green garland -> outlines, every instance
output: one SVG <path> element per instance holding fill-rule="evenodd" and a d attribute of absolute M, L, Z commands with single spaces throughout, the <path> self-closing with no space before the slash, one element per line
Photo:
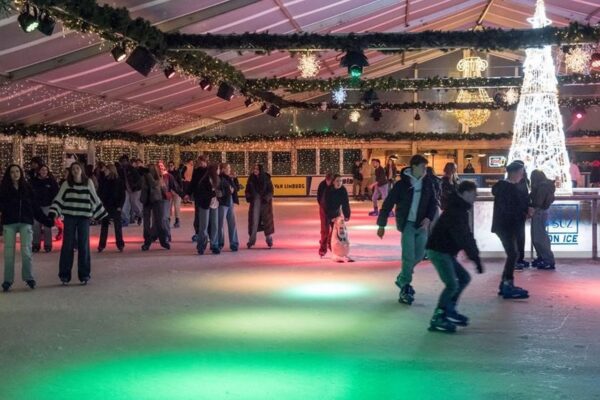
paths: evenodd
<path fill-rule="evenodd" d="M 387 91 L 400 90 L 415 91 L 435 88 L 440 89 L 450 89 L 492 87 L 498 88 L 507 87 L 518 87 L 522 85 L 523 77 L 502 77 L 452 78 L 435 76 L 429 78 L 407 79 L 398 79 L 391 77 L 385 77 L 360 80 L 349 78 L 309 79 L 275 78 L 247 79 L 244 88 L 256 91 L 270 91 L 278 89 L 283 89 L 292 93 L 298 93 L 312 91 L 331 91 L 341 88 L 348 88 L 356 90 L 372 90 Z M 579 74 L 557 76 L 558 82 L 562 85 L 600 83 L 600 74 L 583 75 Z"/>
<path fill-rule="evenodd" d="M 436 48 L 444 49 L 469 48 L 484 50 L 513 50 L 551 45 L 566 45 L 576 43 L 597 43 L 600 39 L 600 28 L 573 22 L 568 27 L 560 28 L 550 26 L 539 29 L 518 30 L 490 29 L 463 31 L 436 31 L 430 30 L 414 33 L 403 33 L 325 34 L 310 33 L 286 34 L 252 33 L 216 35 L 212 34 L 183 34 L 177 33 L 165 35 L 167 46 L 172 49 L 184 49 L 189 47 L 197 49 L 240 50 L 264 51 L 317 49 L 322 50 L 331 49 L 343 51 L 357 49 L 391 50 L 402 51 Z"/>
<path fill-rule="evenodd" d="M 164 135 L 143 135 L 138 133 L 122 131 L 103 131 L 97 132 L 79 127 L 52 125 L 36 125 L 26 126 L 19 124 L 0 124 L 0 133 L 9 136 L 34 137 L 39 135 L 62 138 L 73 137 L 79 137 L 97 141 L 112 141 L 117 140 L 143 144 L 168 145 L 180 145 L 185 146 L 200 143 L 226 143 L 239 144 L 263 141 L 271 142 L 304 139 L 339 139 L 361 141 L 385 140 L 391 141 L 456 140 L 462 141 L 485 140 L 493 140 L 508 139 L 512 137 L 512 132 L 494 133 L 448 133 L 426 132 L 415 133 L 411 132 L 380 132 L 354 133 L 343 131 L 317 131 L 293 132 L 282 134 L 267 135 L 263 134 L 252 134 L 236 137 L 225 135 L 213 135 L 209 136 L 199 135 L 187 137 Z M 566 137 L 600 137 L 600 131 L 579 130 L 567 133 Z"/>

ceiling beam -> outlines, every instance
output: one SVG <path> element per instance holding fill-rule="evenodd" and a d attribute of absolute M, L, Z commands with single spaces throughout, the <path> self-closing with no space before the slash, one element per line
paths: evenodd
<path fill-rule="evenodd" d="M 33 76 L 38 75 L 62 66 L 73 64 L 107 52 L 111 49 L 99 47 L 99 42 L 94 44 L 66 54 L 58 56 L 14 70 L 8 72 L 7 77 L 13 81 L 25 79 Z M 154 26 L 164 32 L 176 31 L 186 26 L 224 14 L 260 1 L 261 0 L 229 0 L 207 8 L 154 24 Z"/>

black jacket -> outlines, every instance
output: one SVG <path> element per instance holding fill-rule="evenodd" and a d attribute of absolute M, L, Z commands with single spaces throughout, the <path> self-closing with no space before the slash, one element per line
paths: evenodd
<path fill-rule="evenodd" d="M 476 242 L 469 226 L 469 217 L 468 212 L 471 207 L 471 205 L 465 201 L 456 193 L 452 193 L 448 198 L 446 210 L 441 215 L 434 226 L 427 243 L 427 248 L 439 252 L 448 254 L 455 256 L 459 251 L 464 249 L 468 257 L 476 263 L 480 263 L 479 252 Z"/>
<path fill-rule="evenodd" d="M 192 191 L 194 195 L 194 199 L 196 206 L 205 209 L 209 209 L 213 197 L 217 197 L 217 193 L 215 189 L 212 185 L 209 177 L 207 173 L 207 168 L 198 168 L 194 171 L 194 175 L 192 178 L 192 182 L 190 186 Z"/>
<path fill-rule="evenodd" d="M 448 206 L 448 202 L 451 195 L 456 193 L 457 187 L 456 183 L 452 181 L 449 177 L 445 176 L 441 178 L 441 186 L 440 201 L 441 209 L 446 210 Z"/>
<path fill-rule="evenodd" d="M 98 195 L 108 213 L 114 213 L 117 209 L 122 208 L 126 198 L 126 191 L 122 179 L 118 177 L 112 179 L 104 177 L 99 181 Z"/>
<path fill-rule="evenodd" d="M 547 179 L 540 183 L 533 186 L 530 194 L 530 201 L 531 207 L 543 210 L 547 210 L 551 206 L 555 199 L 555 182 L 551 180 Z"/>
<path fill-rule="evenodd" d="M 38 177 L 34 177 L 31 181 L 31 185 L 36 199 L 37 204 L 41 207 L 49 207 L 59 191 L 59 187 L 57 181 L 53 177 L 49 177 L 42 179 Z"/>
<path fill-rule="evenodd" d="M 375 182 L 376 182 L 378 186 L 384 186 L 388 184 L 389 182 L 386 173 L 385 169 L 383 167 L 379 166 L 379 167 L 375 169 Z"/>
<path fill-rule="evenodd" d="M 220 174 L 221 187 L 223 192 L 221 197 L 219 197 L 219 204 L 223 206 L 229 206 L 231 200 L 233 199 L 233 203 L 239 204 L 239 200 L 237 192 L 239 191 L 239 183 L 236 178 L 224 174 Z"/>
<path fill-rule="evenodd" d="M 194 169 L 190 183 L 185 194 L 196 197 L 196 196 L 201 190 L 198 185 L 198 184 L 205 176 L 207 172 L 207 167 L 199 167 Z M 207 178 L 203 180 L 205 180 L 209 177 L 205 177 Z"/>
<path fill-rule="evenodd" d="M 325 194 L 330 185 L 328 185 L 325 179 L 321 181 L 318 187 L 317 192 L 317 203 L 318 201 L 320 207 L 324 209 L 326 208 L 325 199 Z"/>
<path fill-rule="evenodd" d="M 18 190 L 11 186 L 10 189 L 0 191 L 0 212 L 2 215 L 1 221 L 2 225 L 21 223 L 32 225 L 35 219 L 47 226 L 53 226 L 53 220 L 44 214 L 36 200 L 33 190 L 29 184 L 26 184 Z"/>
<path fill-rule="evenodd" d="M 377 222 L 377 226 L 384 227 L 387 225 L 387 219 L 389 214 L 395 206 L 396 223 L 398 231 L 403 231 L 407 221 L 413 197 L 414 191 L 410 177 L 404 173 L 410 168 L 406 168 L 401 171 L 401 179 L 395 184 L 383 203 Z M 437 207 L 437 201 L 435 195 L 434 184 L 430 176 L 425 175 L 422 179 L 422 184 L 421 195 L 417 211 L 417 217 L 415 222 L 418 226 L 426 217 L 433 222 Z"/>
<path fill-rule="evenodd" d="M 529 204 L 528 194 L 520 189 L 517 184 L 511 183 L 505 180 L 499 180 L 492 188 L 492 193 L 494 196 L 494 202 L 492 228 L 492 232 L 496 233 L 501 232 L 512 231 L 518 228 L 525 222 Z"/>
<path fill-rule="evenodd" d="M 245 196 L 248 203 L 251 203 L 256 196 L 259 196 L 262 203 L 266 203 L 271 202 L 274 194 L 274 188 L 272 182 L 271 177 L 268 173 L 264 173 L 262 178 L 260 178 L 253 174 L 252 173 L 248 179 L 245 191 Z"/>
<path fill-rule="evenodd" d="M 342 208 L 342 212 L 345 219 L 349 219 L 351 214 L 349 203 L 349 199 L 348 194 L 346 188 L 342 186 L 341 188 L 337 189 L 332 186 L 328 187 L 324 195 L 325 199 L 325 205 L 326 215 L 329 220 L 336 218 L 340 212 L 340 207 Z"/>
<path fill-rule="evenodd" d="M 361 172 L 360 174 L 361 169 L 361 165 L 358 165 L 354 164 L 353 163 L 351 173 L 352 171 L 353 180 L 358 181 L 362 181 L 363 179 Z"/>

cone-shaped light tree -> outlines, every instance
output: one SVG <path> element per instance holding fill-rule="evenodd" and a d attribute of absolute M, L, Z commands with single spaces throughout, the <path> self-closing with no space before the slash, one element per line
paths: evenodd
<path fill-rule="evenodd" d="M 558 103 L 558 95 L 557 82 L 554 62 L 550 45 L 542 48 L 534 48 L 526 49 L 526 58 L 524 64 L 524 78 L 513 130 L 514 134 L 509 156 L 509 162 L 518 159 L 524 161 L 529 174 L 534 169 L 542 169 L 548 178 L 559 182 L 560 188 L 556 190 L 562 193 L 570 193 L 572 189 L 562 118 Z M 537 0 L 535 15 L 527 21 L 535 28 L 543 28 L 552 22 L 546 18 L 544 0 Z"/>

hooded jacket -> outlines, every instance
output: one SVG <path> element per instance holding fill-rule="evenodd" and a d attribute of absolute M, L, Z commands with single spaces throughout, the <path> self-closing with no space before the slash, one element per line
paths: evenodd
<path fill-rule="evenodd" d="M 492 193 L 494 197 L 494 203 L 492 227 L 492 232 L 497 233 L 499 232 L 512 231 L 518 228 L 525 222 L 529 204 L 528 194 L 520 189 L 518 185 L 505 180 L 499 180 L 492 188 Z"/>
<path fill-rule="evenodd" d="M 4 190 L 0 192 L 0 213 L 2 214 L 1 221 L 2 225 L 7 225 L 19 223 L 33 225 L 35 219 L 47 226 L 52 226 L 53 220 L 45 215 L 40 208 L 29 184 L 26 184 L 17 190 L 13 186 L 8 190 Z"/>
<path fill-rule="evenodd" d="M 377 222 L 377 226 L 384 227 L 387 225 L 387 220 L 389 213 L 393 210 L 394 206 L 396 210 L 395 214 L 397 229 L 402 232 L 407 222 L 415 191 L 412 180 L 415 178 L 411 176 L 412 168 L 404 168 L 401 172 L 401 179 L 395 184 L 383 203 Z M 418 226 L 426 218 L 432 221 L 435 215 L 437 207 L 437 201 L 435 195 L 434 184 L 430 176 L 424 175 L 421 179 L 421 187 L 418 205 L 416 205 L 416 215 L 415 222 Z"/>
<path fill-rule="evenodd" d="M 346 188 L 343 186 L 337 189 L 332 185 L 326 189 L 326 191 L 324 195 L 325 199 L 325 205 L 326 215 L 329 220 L 336 218 L 340 212 L 340 206 L 345 219 L 349 219 L 351 214 L 349 202 L 349 197 Z"/>
<path fill-rule="evenodd" d="M 476 242 L 469 226 L 469 220 L 468 211 L 473 207 L 456 193 L 451 193 L 448 197 L 446 210 L 442 214 L 434 226 L 431 234 L 428 240 L 426 248 L 439 252 L 448 254 L 455 256 L 460 250 L 464 250 L 469 258 L 476 263 L 480 264 L 479 251 Z"/>
<path fill-rule="evenodd" d="M 551 206 L 555 199 L 555 185 L 554 181 L 546 179 L 542 182 L 532 187 L 531 191 L 530 196 L 531 207 L 543 210 L 547 210 Z"/>

